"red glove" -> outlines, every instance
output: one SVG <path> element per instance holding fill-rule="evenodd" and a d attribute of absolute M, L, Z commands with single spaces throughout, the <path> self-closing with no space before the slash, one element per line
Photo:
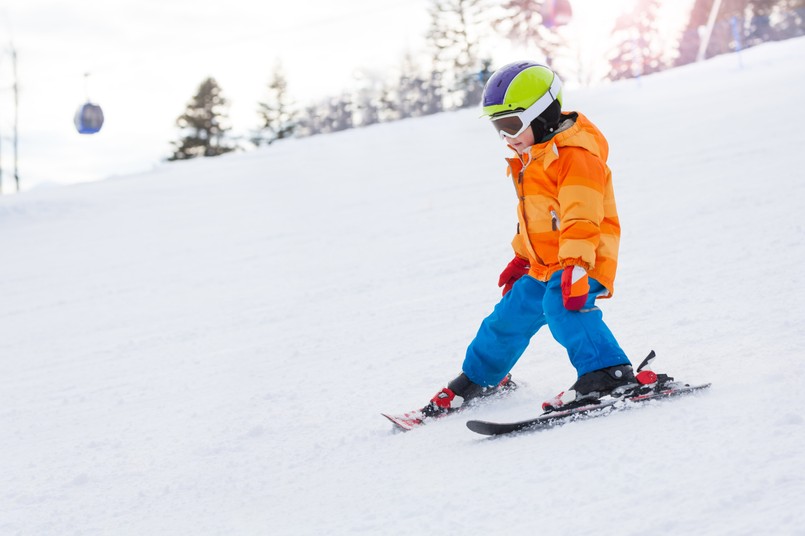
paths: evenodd
<path fill-rule="evenodd" d="M 513 260 L 509 263 L 500 276 L 498 286 L 503 288 L 502 294 L 504 295 L 511 290 L 512 287 L 515 282 L 524 275 L 527 274 L 530 268 L 530 264 L 528 260 L 515 255 Z"/>
<path fill-rule="evenodd" d="M 563 271 L 561 281 L 561 286 L 563 302 L 566 309 L 573 311 L 577 311 L 582 308 L 587 300 L 589 291 L 589 283 L 586 270 L 580 266 L 566 266 Z"/>

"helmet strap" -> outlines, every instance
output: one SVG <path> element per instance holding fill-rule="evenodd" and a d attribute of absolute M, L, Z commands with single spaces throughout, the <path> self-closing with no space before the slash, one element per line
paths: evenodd
<path fill-rule="evenodd" d="M 552 137 L 554 133 L 558 128 L 561 120 L 561 105 L 558 100 L 554 100 L 543 113 L 542 113 L 531 122 L 531 127 L 536 143 L 540 143 L 546 141 Z"/>

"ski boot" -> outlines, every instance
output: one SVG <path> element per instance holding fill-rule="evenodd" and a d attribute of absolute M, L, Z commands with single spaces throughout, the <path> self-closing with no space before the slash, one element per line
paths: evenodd
<path fill-rule="evenodd" d="M 566 391 L 561 392 L 555 397 L 541 404 L 543 411 L 547 413 L 559 410 L 565 410 L 598 403 L 602 397 L 608 396 L 617 397 L 625 396 L 640 385 L 635 375 L 631 365 L 617 365 L 593 371 L 583 375 Z"/>
<path fill-rule="evenodd" d="M 657 356 L 653 349 L 637 368 L 637 375 L 632 370 L 631 365 L 621 365 L 609 367 L 591 372 L 581 376 L 569 390 L 560 393 L 554 398 L 543 403 L 542 408 L 545 413 L 588 405 L 595 405 L 604 397 L 634 397 L 660 391 L 665 388 L 677 386 L 673 378 L 665 374 L 658 374 L 652 371 L 650 367 L 652 362 Z"/>
<path fill-rule="evenodd" d="M 511 374 L 507 374 L 500 383 L 494 386 L 487 387 L 474 383 L 462 372 L 458 377 L 448 383 L 448 386 L 439 391 L 421 411 L 424 418 L 439 418 L 466 408 L 469 403 L 501 393 L 514 390 L 516 385 L 511 378 Z"/>

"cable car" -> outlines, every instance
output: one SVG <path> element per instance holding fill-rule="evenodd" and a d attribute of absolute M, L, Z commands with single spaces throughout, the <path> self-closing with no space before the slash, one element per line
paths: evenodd
<path fill-rule="evenodd" d="M 91 102 L 87 102 L 78 108 L 75 115 L 74 121 L 77 131 L 81 134 L 93 134 L 99 132 L 103 125 L 104 121 L 104 115 L 100 106 Z"/>
<path fill-rule="evenodd" d="M 541 13 L 543 21 L 543 25 L 548 28 L 552 28 L 562 26 L 568 24 L 572 17 L 572 9 L 569 0 L 546 0 L 543 4 Z"/>

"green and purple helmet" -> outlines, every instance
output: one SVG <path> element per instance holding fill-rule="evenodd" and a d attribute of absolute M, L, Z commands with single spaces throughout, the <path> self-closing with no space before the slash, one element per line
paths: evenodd
<path fill-rule="evenodd" d="M 482 101 L 483 115 L 491 119 L 502 136 L 515 137 L 521 133 L 556 101 L 560 110 L 562 103 L 562 84 L 560 79 L 549 67 L 533 62 L 521 61 L 508 64 L 497 70 L 487 82 L 484 88 Z"/>

